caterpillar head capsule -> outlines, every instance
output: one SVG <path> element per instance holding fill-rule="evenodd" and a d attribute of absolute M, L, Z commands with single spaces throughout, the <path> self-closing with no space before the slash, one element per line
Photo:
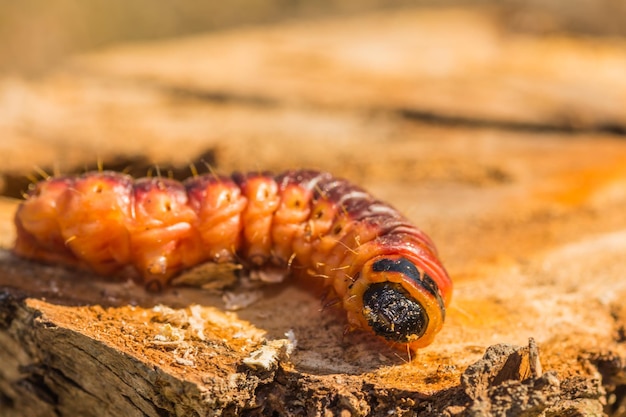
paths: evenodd
<path fill-rule="evenodd" d="M 358 319 L 362 327 L 369 327 L 379 336 L 393 344 L 406 344 L 413 350 L 430 344 L 436 334 L 442 327 L 445 315 L 445 305 L 436 282 L 425 270 L 425 265 L 419 265 L 401 255 L 385 255 L 374 258 L 365 264 L 358 280 L 358 285 L 353 286 L 350 292 L 357 295 L 362 304 L 360 310 L 362 315 Z"/>
<path fill-rule="evenodd" d="M 363 313 L 368 323 L 375 333 L 393 342 L 406 343 L 422 336 L 427 328 L 429 319 L 421 304 L 413 299 L 400 284 L 387 282 L 372 284 L 365 292 L 363 298 Z"/>

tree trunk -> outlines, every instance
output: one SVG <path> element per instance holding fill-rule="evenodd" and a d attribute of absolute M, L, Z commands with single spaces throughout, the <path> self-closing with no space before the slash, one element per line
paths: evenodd
<path fill-rule="evenodd" d="M 185 177 L 191 161 L 202 171 L 206 162 L 219 172 L 315 167 L 352 180 L 397 207 L 433 238 L 456 287 L 443 331 L 432 345 L 410 358 L 360 331 L 344 334 L 345 314 L 337 308 L 322 308 L 319 294 L 302 284 L 287 281 L 250 293 L 235 285 L 233 290 L 175 287 L 154 295 L 128 282 L 111 282 L 87 273 L 18 259 L 12 255 L 14 199 L 0 200 L 0 412 L 3 416 L 328 415 L 547 416 L 626 415 L 625 366 L 626 174 L 626 50 L 624 41 L 509 33 L 494 13 L 458 9 L 417 9 L 322 21 L 274 25 L 159 42 L 128 45 L 75 57 L 62 67 L 39 79 L 0 78 L 3 194 L 15 198 L 29 186 L 26 177 L 35 165 L 43 172 L 81 173 L 85 166 L 130 169 L 142 176 L 157 163 L 163 172 Z M 227 310 L 234 301 L 256 301 L 235 312 Z"/>

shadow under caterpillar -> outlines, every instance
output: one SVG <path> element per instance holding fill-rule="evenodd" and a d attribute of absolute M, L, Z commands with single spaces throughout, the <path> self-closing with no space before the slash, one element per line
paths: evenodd
<path fill-rule="evenodd" d="M 308 170 L 294 170 L 274 176 L 267 173 L 236 173 L 229 177 L 210 174 L 191 177 L 182 182 L 158 177 L 134 179 L 127 175 L 108 171 L 90 172 L 80 176 L 56 176 L 34 184 L 14 216 L 17 235 L 14 252 L 21 257 L 87 269 L 104 276 L 113 276 L 129 266 L 148 289 L 157 290 L 168 285 L 172 278 L 183 271 L 205 262 L 239 262 L 252 269 L 283 267 L 291 273 L 317 279 L 339 298 L 351 329 L 369 329 L 392 345 L 413 350 L 430 344 L 442 327 L 451 296 L 452 284 L 429 237 L 388 204 L 378 200 L 356 185 L 327 173 Z"/>

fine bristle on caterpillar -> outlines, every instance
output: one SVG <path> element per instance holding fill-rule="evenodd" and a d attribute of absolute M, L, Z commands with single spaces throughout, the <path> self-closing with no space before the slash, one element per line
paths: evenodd
<path fill-rule="evenodd" d="M 80 176 L 56 176 L 34 184 L 15 215 L 17 236 L 14 252 L 21 257 L 87 269 L 104 276 L 113 276 L 129 266 L 148 289 L 158 289 L 167 286 L 171 279 L 182 271 L 205 262 L 239 262 L 249 268 L 288 267 L 291 274 L 314 277 L 337 296 L 346 312 L 349 328 L 369 329 L 393 345 L 406 346 L 412 350 L 429 345 L 442 326 L 451 296 L 452 284 L 430 239 L 396 210 L 355 185 L 324 172 L 297 169 L 274 176 L 267 173 L 236 173 L 229 177 L 209 174 L 191 177 L 183 182 L 157 177 L 136 179 L 116 172 L 90 172 Z"/>

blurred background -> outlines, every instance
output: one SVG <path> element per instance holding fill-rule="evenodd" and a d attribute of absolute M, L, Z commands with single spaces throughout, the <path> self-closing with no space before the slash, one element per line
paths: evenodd
<path fill-rule="evenodd" d="M 529 0 L 477 1 L 431 0 L 319 0 L 235 0 L 227 2 L 202 2 L 191 0 L 166 0 L 157 2 L 149 0 L 62 0 L 51 2 L 44 0 L 4 1 L 0 2 L 0 71 L 36 75 L 43 73 L 55 66 L 68 55 L 95 49 L 121 42 L 157 39 L 225 29 L 245 25 L 272 24 L 283 20 L 310 19 L 331 16 L 347 16 L 366 11 L 400 8 L 411 6 L 437 7 L 454 5 L 473 6 L 488 6 L 497 9 L 509 30 L 545 33 L 564 32 L 592 36 L 623 36 L 626 32 L 626 2 L 619 0 Z"/>
<path fill-rule="evenodd" d="M 187 175 L 189 163 L 202 160 L 223 171 L 258 169 L 280 170 L 305 166 L 330 171 L 358 180 L 491 183 L 520 178 L 503 159 L 503 132 L 530 138 L 538 134 L 559 134 L 568 139 L 578 135 L 626 137 L 626 46 L 626 2 L 614 0 L 477 1 L 341 0 L 236 0 L 229 2 L 118 0 L 0 1 L 0 151 L 6 158 L 0 169 L 0 192 L 17 197 L 35 168 L 49 172 L 81 172 L 101 161 L 108 167 L 136 166 L 139 174 L 146 172 L 146 165 L 170 163 Z M 489 146 L 473 148 L 482 134 Z M 470 158 L 464 145 L 477 154 Z"/>

